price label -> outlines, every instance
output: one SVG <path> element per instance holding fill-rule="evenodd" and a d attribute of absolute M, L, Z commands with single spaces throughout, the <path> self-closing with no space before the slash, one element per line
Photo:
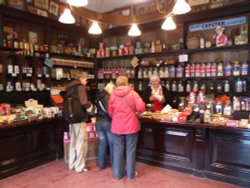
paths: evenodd
<path fill-rule="evenodd" d="M 182 54 L 178 56 L 179 62 L 188 62 L 188 55 L 186 54 Z"/>
<path fill-rule="evenodd" d="M 48 78 L 51 76 L 48 74 L 46 74 L 45 77 Z"/>
<path fill-rule="evenodd" d="M 18 75 L 16 73 L 12 73 L 12 77 L 16 77 Z"/>
<path fill-rule="evenodd" d="M 42 77 L 42 74 L 38 74 L 37 77 Z"/>
<path fill-rule="evenodd" d="M 31 77 L 33 75 L 31 74 L 26 74 L 27 77 Z"/>

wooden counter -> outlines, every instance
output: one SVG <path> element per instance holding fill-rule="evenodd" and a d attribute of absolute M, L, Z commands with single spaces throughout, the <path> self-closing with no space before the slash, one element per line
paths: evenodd
<path fill-rule="evenodd" d="M 59 118 L 52 118 L 40 120 L 29 122 L 13 123 L 4 125 L 0 125 L 0 179 L 17 173 L 37 166 L 56 159 L 62 157 L 63 151 L 62 143 L 63 131 L 63 122 L 62 118 L 58 117 Z"/>
<path fill-rule="evenodd" d="M 250 129 L 235 128 L 205 124 L 181 123 L 163 122 L 156 120 L 145 118 L 141 118 L 141 129 L 138 146 L 137 159 L 141 162 L 151 165 L 158 166 L 192 174 L 196 176 L 210 178 L 246 187 L 250 187 Z"/>

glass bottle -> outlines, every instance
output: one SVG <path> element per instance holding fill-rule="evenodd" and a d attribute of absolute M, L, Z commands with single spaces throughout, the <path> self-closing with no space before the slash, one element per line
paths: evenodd
<path fill-rule="evenodd" d="M 186 92 L 190 92 L 191 90 L 191 84 L 189 80 L 188 79 L 186 86 Z"/>
<path fill-rule="evenodd" d="M 190 67 L 191 69 L 190 64 L 187 64 L 185 68 L 185 77 L 190 77 Z"/>
<path fill-rule="evenodd" d="M 224 72 L 225 76 L 231 76 L 232 74 L 232 65 L 230 61 L 228 61 L 225 66 L 224 68 Z"/>
<path fill-rule="evenodd" d="M 218 72 L 218 70 L 219 64 L 217 68 L 216 66 L 216 63 L 214 62 L 212 63 L 211 64 L 211 76 L 216 77 L 214 76 L 218 76 L 217 74 Z"/>
<path fill-rule="evenodd" d="M 229 92 L 230 90 L 230 85 L 228 80 L 225 80 L 224 87 L 224 92 Z"/>
<path fill-rule="evenodd" d="M 172 90 L 170 91 L 175 92 L 177 91 L 176 81 L 173 81 L 172 84 L 172 88 L 171 86 Z"/>
<path fill-rule="evenodd" d="M 223 114 L 229 116 L 233 115 L 232 114 L 232 107 L 230 103 L 232 102 L 228 101 L 227 101 L 225 106 L 223 110 Z"/>
<path fill-rule="evenodd" d="M 239 76 L 240 74 L 240 65 L 238 61 L 235 61 L 233 67 L 233 76 Z"/>
<path fill-rule="evenodd" d="M 217 67 L 217 76 L 223 76 L 223 66 L 222 62 L 220 62 Z"/>
<path fill-rule="evenodd" d="M 165 85 L 167 90 L 170 91 L 170 82 L 168 81 L 167 80 Z"/>
<path fill-rule="evenodd" d="M 198 82 L 195 80 L 193 84 L 193 91 L 196 92 L 198 91 Z"/>
<path fill-rule="evenodd" d="M 201 77 L 205 77 L 206 67 L 204 63 L 202 63 L 201 66 L 200 71 L 200 75 Z"/>
<path fill-rule="evenodd" d="M 208 63 L 206 65 L 206 77 L 211 77 L 211 65 L 212 64 Z"/>
<path fill-rule="evenodd" d="M 169 76 L 169 69 L 170 68 L 166 67 L 165 68 L 164 78 L 168 78 Z"/>
<path fill-rule="evenodd" d="M 241 66 L 241 75 L 248 75 L 249 67 L 248 62 L 247 61 L 243 61 L 242 65 Z"/>
<path fill-rule="evenodd" d="M 239 78 L 238 78 L 235 84 L 235 92 L 240 92 L 238 93 L 243 92 L 243 83 L 241 79 Z"/>
<path fill-rule="evenodd" d="M 201 75 L 200 76 L 201 69 L 201 65 L 198 63 L 196 63 L 195 70 L 195 77 L 200 77 Z"/>

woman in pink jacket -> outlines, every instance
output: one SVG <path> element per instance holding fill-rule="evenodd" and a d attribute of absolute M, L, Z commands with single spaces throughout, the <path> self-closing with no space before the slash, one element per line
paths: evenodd
<path fill-rule="evenodd" d="M 119 179 L 123 178 L 124 174 L 124 151 L 126 151 L 126 166 L 128 180 L 134 178 L 137 174 L 135 170 L 136 154 L 136 149 L 138 137 L 138 132 L 140 131 L 140 127 L 139 122 L 137 118 L 136 113 L 141 113 L 145 111 L 145 104 L 141 98 L 128 84 L 128 78 L 124 76 L 119 76 L 116 80 L 116 89 L 114 89 L 110 97 L 109 104 L 109 113 L 112 118 L 111 131 L 113 134 L 113 149 L 114 153 L 113 166 L 113 174 L 115 179 Z"/>

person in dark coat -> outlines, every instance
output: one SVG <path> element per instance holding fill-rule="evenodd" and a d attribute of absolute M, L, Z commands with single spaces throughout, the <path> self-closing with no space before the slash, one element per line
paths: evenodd
<path fill-rule="evenodd" d="M 70 143 L 69 148 L 69 163 L 68 165 L 70 170 L 74 170 L 76 173 L 85 172 L 89 170 L 86 166 L 86 159 L 88 147 L 87 138 L 87 129 L 86 122 L 88 119 L 87 114 L 83 115 L 83 121 L 72 124 L 69 124 Z M 79 102 L 80 103 L 82 108 L 86 109 L 90 107 L 92 105 L 91 104 L 88 100 L 88 99 L 86 91 L 86 87 L 88 76 L 89 75 L 85 72 L 82 72 L 78 73 L 78 79 L 74 80 L 67 85 L 65 98 L 73 96 L 77 94 Z"/>
<path fill-rule="evenodd" d="M 108 83 L 104 89 L 105 90 L 100 91 L 96 98 L 97 100 L 97 108 L 96 125 L 96 129 L 99 137 L 98 156 L 98 165 L 100 169 L 104 169 L 106 168 L 107 150 L 109 147 L 109 154 L 111 163 L 112 165 L 113 157 L 113 147 L 112 134 L 110 130 L 111 126 L 111 118 L 108 113 L 108 104 L 110 96 L 110 95 L 115 87 L 115 86 L 112 82 Z"/>

